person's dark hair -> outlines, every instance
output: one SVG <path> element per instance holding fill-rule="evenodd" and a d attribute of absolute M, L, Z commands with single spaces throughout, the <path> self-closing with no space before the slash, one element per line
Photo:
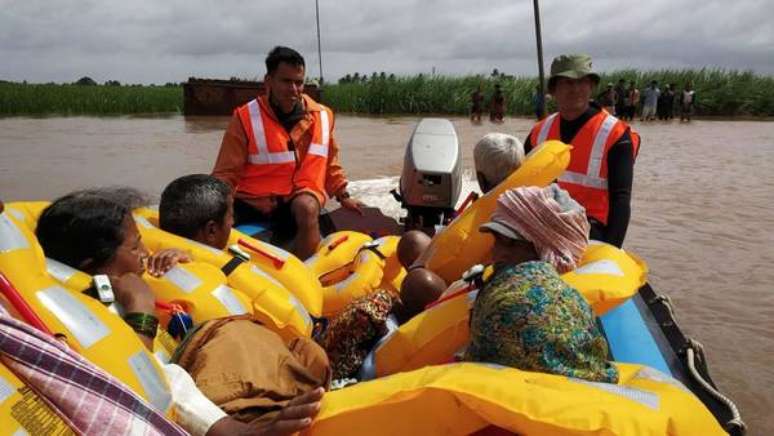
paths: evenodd
<path fill-rule="evenodd" d="M 101 267 L 112 260 L 125 238 L 123 226 L 124 220 L 130 215 L 132 208 L 141 206 L 144 202 L 144 196 L 137 191 L 130 188 L 119 187 L 78 191 L 66 195 L 56 200 L 43 211 L 37 223 L 36 236 L 46 256 L 77 269 L 91 271 Z"/>
<path fill-rule="evenodd" d="M 280 63 L 284 63 L 298 67 L 305 67 L 305 62 L 300 53 L 288 47 L 280 46 L 275 46 L 269 53 L 265 61 L 267 74 L 274 74 Z"/>
<path fill-rule="evenodd" d="M 159 208 L 159 224 L 161 229 L 177 235 L 189 238 L 193 238 L 204 225 L 211 220 L 219 224 L 223 224 L 228 208 L 228 197 L 232 191 L 228 184 L 212 176 L 204 174 L 193 174 L 178 178 L 169 184 L 162 193 Z"/>

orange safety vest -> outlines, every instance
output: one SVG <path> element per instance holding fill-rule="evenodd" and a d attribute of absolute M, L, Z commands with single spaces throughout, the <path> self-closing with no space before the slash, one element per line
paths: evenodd
<path fill-rule="evenodd" d="M 286 196 L 300 189 L 311 189 L 325 196 L 325 184 L 333 115 L 331 110 L 321 105 L 321 111 L 311 111 L 313 117 L 311 142 L 304 155 L 298 156 L 297 152 L 303 150 L 292 150 L 288 148 L 291 139 L 289 134 L 282 125 L 268 114 L 263 102 L 256 98 L 235 109 L 248 139 L 248 156 L 242 177 L 236 190 L 257 196 Z"/>
<path fill-rule="evenodd" d="M 587 121 L 576 134 L 572 141 L 571 159 L 566 171 L 561 174 L 557 183 L 586 209 L 586 214 L 607 226 L 609 210 L 608 173 L 607 158 L 610 147 L 617 142 L 626 131 L 630 130 L 633 148 L 633 157 L 636 158 L 640 142 L 639 134 L 626 123 L 606 111 L 602 110 Z M 554 113 L 537 124 L 530 133 L 530 143 L 535 147 L 547 140 L 560 140 L 559 113 Z"/>

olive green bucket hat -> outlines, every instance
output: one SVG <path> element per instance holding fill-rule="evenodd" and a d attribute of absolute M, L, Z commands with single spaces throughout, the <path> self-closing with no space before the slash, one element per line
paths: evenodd
<path fill-rule="evenodd" d="M 553 59 L 551 66 L 549 82 L 549 89 L 557 77 L 565 77 L 573 79 L 578 79 L 589 76 L 594 80 L 595 84 L 599 84 L 600 76 L 592 70 L 592 61 L 590 55 L 580 54 L 570 54 L 568 55 L 561 55 Z"/>

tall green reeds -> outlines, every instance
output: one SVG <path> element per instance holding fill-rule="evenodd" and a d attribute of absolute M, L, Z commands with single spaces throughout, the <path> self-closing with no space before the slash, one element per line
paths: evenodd
<path fill-rule="evenodd" d="M 534 112 L 533 101 L 537 77 L 499 77 L 479 76 L 453 77 L 420 75 L 409 77 L 380 76 L 374 75 L 364 81 L 325 85 L 323 89 L 323 101 L 340 112 L 363 114 L 468 114 L 470 109 L 470 95 L 481 84 L 487 106 L 496 84 L 500 84 L 506 97 L 507 113 L 513 115 L 530 115 Z M 101 115 L 181 112 L 183 104 L 183 89 L 178 86 L 96 86 L 10 83 L 0 81 L 0 115 Z M 693 70 L 663 70 L 651 71 L 623 70 L 602 74 L 601 86 L 609 82 L 615 83 L 623 77 L 627 83 L 633 79 L 642 90 L 650 80 L 657 80 L 660 87 L 668 83 L 676 84 L 678 93 L 688 81 L 692 82 L 697 93 L 697 114 L 715 116 L 774 116 L 774 77 L 747 72 L 712 69 Z"/>
<path fill-rule="evenodd" d="M 443 114 L 468 114 L 470 109 L 470 95 L 480 83 L 487 105 L 496 84 L 500 84 L 506 97 L 507 113 L 514 115 L 532 115 L 534 110 L 532 97 L 538 82 L 535 77 L 500 77 L 496 78 L 480 76 L 458 77 L 432 76 L 420 76 L 391 78 L 373 77 L 365 81 L 326 85 L 323 89 L 323 100 L 338 111 L 366 114 L 436 113 Z M 694 70 L 664 70 L 650 71 L 624 70 L 602 74 L 601 85 L 611 82 L 616 83 L 623 78 L 627 83 L 634 79 L 639 89 L 643 89 L 651 80 L 657 80 L 662 90 L 665 84 L 674 83 L 678 93 L 688 81 L 692 82 L 697 95 L 697 113 L 701 115 L 722 116 L 774 116 L 774 77 L 745 72 L 710 69 Z"/>
<path fill-rule="evenodd" d="M 0 82 L 0 115 L 106 115 L 181 112 L 183 100 L 182 88 L 178 86 L 171 87 L 155 86 L 95 86 L 44 84 L 28 84 Z"/>

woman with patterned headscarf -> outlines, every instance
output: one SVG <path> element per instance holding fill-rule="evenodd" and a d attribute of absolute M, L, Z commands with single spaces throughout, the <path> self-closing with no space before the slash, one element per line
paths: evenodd
<path fill-rule="evenodd" d="M 587 245 L 589 226 L 584 209 L 556 184 L 545 188 L 523 187 L 506 191 L 499 197 L 496 209 L 490 221 L 482 225 L 479 230 L 492 233 L 495 239 L 492 255 L 496 270 L 478 295 L 471 314 L 471 341 L 466 354 L 466 360 L 495 363 L 529 371 L 538 371 L 595 381 L 615 383 L 618 379 L 617 369 L 607 360 L 607 343 L 597 326 L 591 307 L 578 292 L 563 281 L 559 275 L 575 268 Z"/>

